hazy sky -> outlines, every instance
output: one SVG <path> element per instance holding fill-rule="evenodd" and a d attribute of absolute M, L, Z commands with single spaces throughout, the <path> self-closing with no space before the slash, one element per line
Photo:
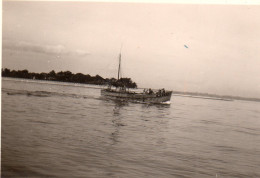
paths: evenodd
<path fill-rule="evenodd" d="M 69 70 L 75 73 L 79 72 L 94 75 L 98 74 L 104 77 L 117 77 L 118 54 L 122 43 L 122 69 L 123 77 L 131 77 L 140 87 L 163 88 L 175 90 L 206 92 L 210 93 L 260 97 L 260 5 L 205 5 L 199 4 L 193 5 L 167 4 L 116 3 L 70 2 L 7 2 L 3 1 L 3 48 L 2 63 L 3 67 L 18 70 L 27 69 L 32 72 L 48 72 L 54 69 L 55 72 Z"/>

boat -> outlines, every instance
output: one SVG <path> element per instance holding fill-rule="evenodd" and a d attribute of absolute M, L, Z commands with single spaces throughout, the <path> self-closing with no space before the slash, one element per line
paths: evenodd
<path fill-rule="evenodd" d="M 143 91 L 130 90 L 126 84 L 125 85 L 122 79 L 124 79 L 119 75 L 121 74 L 120 69 L 121 71 L 121 49 L 120 52 L 119 57 L 119 61 L 118 74 L 117 81 L 112 84 L 109 84 L 107 88 L 101 89 L 101 96 L 108 98 L 113 99 L 124 101 L 129 101 L 145 103 L 160 103 L 169 102 L 171 99 L 172 91 L 167 91 L 164 89 L 155 90 L 149 89 L 143 89 Z"/>

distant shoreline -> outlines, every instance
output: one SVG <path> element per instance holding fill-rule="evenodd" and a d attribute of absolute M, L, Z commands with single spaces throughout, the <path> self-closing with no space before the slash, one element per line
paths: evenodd
<path fill-rule="evenodd" d="M 177 94 L 173 94 L 171 95 L 178 96 L 186 97 L 199 98 L 205 99 L 216 100 L 230 101 L 234 101 L 234 99 L 230 99 L 218 97 L 208 97 L 196 95 L 189 95 Z"/>
<path fill-rule="evenodd" d="M 88 88 L 101 89 L 105 87 L 105 85 L 86 84 L 82 83 L 65 82 L 57 81 L 46 80 L 32 79 L 21 78 L 9 77 L 2 77 L 2 79 L 6 80 L 10 80 L 14 81 L 23 82 L 25 81 L 31 83 L 39 83 L 53 85 L 59 85 L 70 86 L 74 86 Z M 86 86 L 87 85 L 89 86 Z"/>
<path fill-rule="evenodd" d="M 196 98 L 207 99 L 216 100 L 229 101 L 240 100 L 249 101 L 260 102 L 260 99 L 258 98 L 249 98 L 237 96 L 232 96 L 224 95 L 226 96 L 212 94 L 202 93 L 189 92 L 173 91 L 173 94 L 171 94 L 175 96 L 186 97 Z M 73 84 L 86 85 L 101 86 L 99 87 L 92 87 L 90 88 L 100 89 L 106 85 L 100 85 L 83 83 L 69 82 L 55 81 L 49 80 L 29 79 L 25 78 L 7 77 L 3 77 L 2 75 L 2 78 L 9 79 L 7 78 L 14 79 L 22 80 L 22 79 L 34 81 L 48 82 L 48 84 L 52 84 L 53 81 L 54 82 L 64 83 L 68 83 L 68 85 Z M 137 88 L 140 89 L 144 89 L 142 88 Z M 56 83 L 53 83 L 54 84 Z"/>
<path fill-rule="evenodd" d="M 173 91 L 173 95 L 185 97 L 189 97 L 198 98 L 209 99 L 218 100 L 229 101 L 240 100 L 249 101 L 260 102 L 260 98 L 252 98 L 236 96 L 222 95 L 211 94 L 205 93 L 189 92 L 183 92 L 177 91 Z"/>

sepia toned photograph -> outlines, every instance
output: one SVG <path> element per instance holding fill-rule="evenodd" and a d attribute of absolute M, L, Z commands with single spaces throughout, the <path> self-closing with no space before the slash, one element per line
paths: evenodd
<path fill-rule="evenodd" d="M 205 1 L 193 3 L 146 1 L 140 2 L 104 1 L 12 1 L 2 0 L 2 42 L 1 103 L 1 176 L 5 178 L 69 177 L 112 178 L 143 178 L 148 177 L 161 178 L 247 178 L 260 177 L 260 4 L 246 3 L 232 3 L 225 1 L 218 3 L 209 3 Z"/>

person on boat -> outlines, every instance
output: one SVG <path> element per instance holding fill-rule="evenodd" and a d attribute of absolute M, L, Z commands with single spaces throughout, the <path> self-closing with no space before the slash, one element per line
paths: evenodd
<path fill-rule="evenodd" d="M 160 96 L 160 90 L 159 90 L 155 93 L 157 95 L 155 96 Z"/>
<path fill-rule="evenodd" d="M 162 90 L 162 94 L 164 97 L 165 93 L 166 93 L 164 87 Z"/>
<path fill-rule="evenodd" d="M 149 93 L 150 95 L 154 93 L 153 90 L 152 91 L 150 87 L 149 89 Z"/>
<path fill-rule="evenodd" d="M 143 92 L 145 94 L 149 94 L 149 90 L 148 89 L 144 89 Z"/>

